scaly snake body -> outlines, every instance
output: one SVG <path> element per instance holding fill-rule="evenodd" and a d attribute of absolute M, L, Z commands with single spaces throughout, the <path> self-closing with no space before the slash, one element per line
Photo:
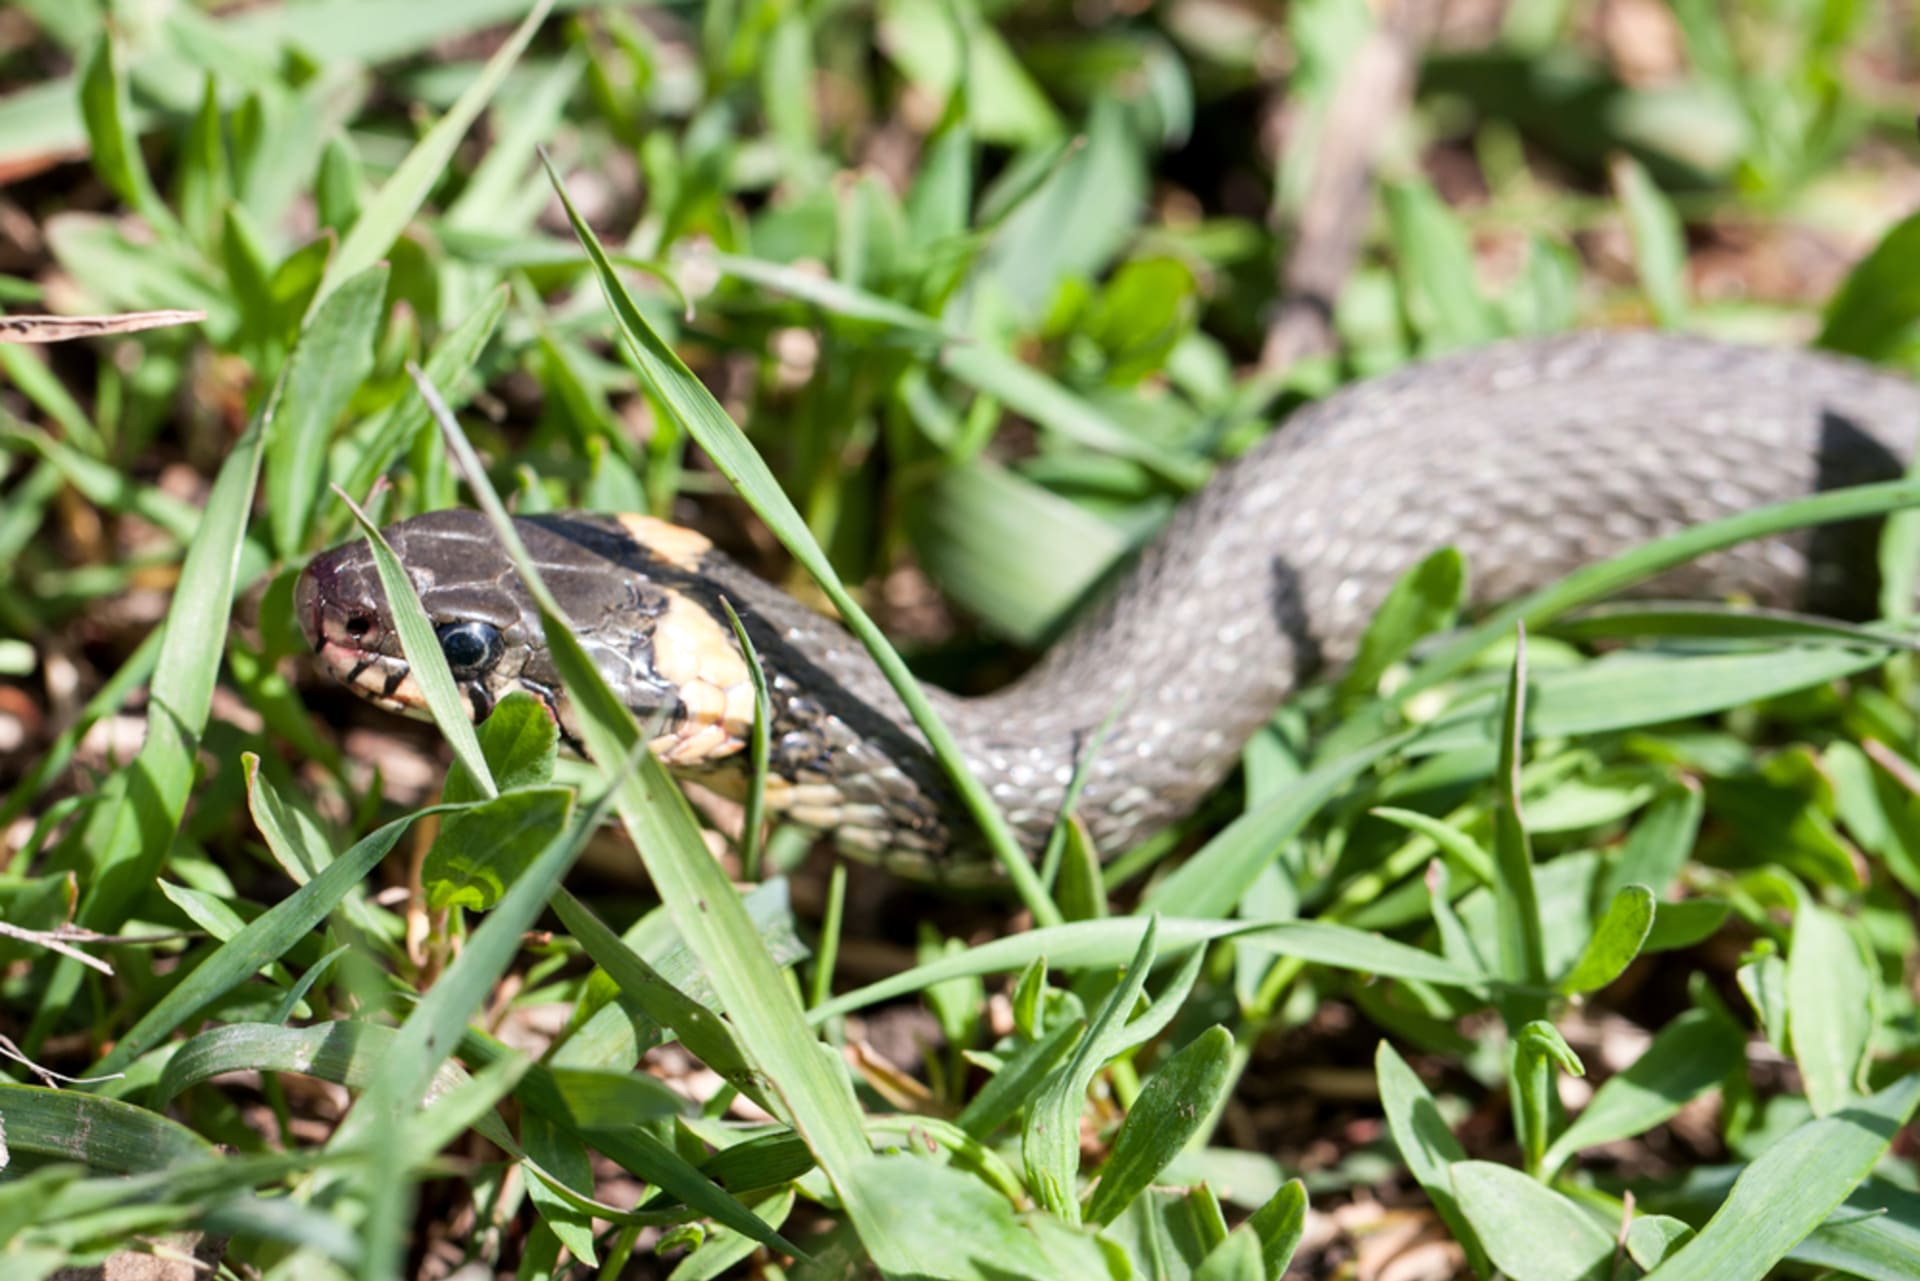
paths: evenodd
<path fill-rule="evenodd" d="M 1054 820 L 1077 762 L 1102 724 L 1114 717 L 1077 809 L 1108 856 L 1188 812 L 1232 768 L 1245 741 L 1301 683 L 1349 660 L 1370 616 L 1396 578 L 1430 552 L 1452 544 L 1466 555 L 1473 603 L 1482 606 L 1535 589 L 1582 565 L 1701 521 L 1823 489 L 1892 478 L 1904 471 L 1920 421 L 1920 388 L 1844 358 L 1642 333 L 1595 334 L 1508 343 L 1441 359 L 1351 387 L 1305 409 L 1186 502 L 1125 578 L 1017 683 L 981 699 L 936 695 L 936 706 L 1023 840 L 1037 847 Z M 639 716 L 662 727 L 656 747 L 670 766 L 723 787 L 740 785 L 753 703 L 747 670 L 717 601 L 724 595 L 740 613 L 772 683 L 770 801 L 797 821 L 898 865 L 970 867 L 970 827 L 910 719 L 865 650 L 845 632 L 714 552 L 698 534 L 644 518 L 577 515 L 521 519 L 523 538 L 596 661 Z M 540 694 L 569 733 L 571 712 L 543 651 L 533 608 L 480 515 L 439 511 L 389 529 L 478 717 L 513 688 Z M 1722 551 L 1646 586 L 1648 593 L 1849 610 L 1874 599 L 1870 530 L 1838 526 Z M 366 695 L 400 711 L 419 707 L 364 543 L 317 557 L 299 585 L 300 619 L 325 663 Z"/>

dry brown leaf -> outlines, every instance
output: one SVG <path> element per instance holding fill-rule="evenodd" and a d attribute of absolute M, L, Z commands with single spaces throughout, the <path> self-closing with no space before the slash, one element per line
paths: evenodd
<path fill-rule="evenodd" d="M 198 310 L 160 310 L 101 316 L 20 315 L 0 316 L 0 343 L 40 344 L 135 332 L 150 329 L 197 322 L 206 319 L 206 313 Z"/>

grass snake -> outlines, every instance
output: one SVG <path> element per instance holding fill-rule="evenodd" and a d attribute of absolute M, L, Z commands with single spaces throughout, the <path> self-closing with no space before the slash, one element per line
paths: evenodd
<path fill-rule="evenodd" d="M 1920 388 L 1843 357 L 1633 331 L 1514 341 L 1437 359 L 1352 386 L 1302 409 L 1188 500 L 1112 588 L 1016 683 L 983 698 L 932 694 L 970 762 L 1030 848 L 1042 844 L 1081 754 L 1112 715 L 1076 811 L 1109 857 L 1188 812 L 1232 769 L 1246 740 L 1295 689 L 1349 661 L 1373 611 L 1401 573 L 1441 546 L 1458 547 L 1471 569 L 1470 603 L 1482 607 L 1536 589 L 1580 566 L 1693 524 L 1822 489 L 1894 478 L 1904 472 L 1920 422 Z M 769 803 L 792 820 L 897 867 L 953 875 L 985 866 L 965 815 L 887 681 L 851 635 L 716 552 L 700 534 L 649 518 L 578 513 L 519 518 L 520 533 L 599 668 L 643 722 L 659 726 L 655 749 L 674 770 L 735 794 L 744 787 L 753 687 L 719 600 L 738 610 L 771 682 Z M 572 711 L 543 647 L 537 613 L 482 515 L 450 509 L 402 521 L 385 532 L 408 570 L 476 720 L 516 688 L 539 695 L 573 739 Z M 1874 601 L 1872 530 L 1855 524 L 1810 531 L 1718 552 L 1646 585 L 1644 593 L 1854 612 Z M 376 704 L 422 714 L 365 542 L 317 556 L 297 585 L 298 618 L 323 665 Z"/>

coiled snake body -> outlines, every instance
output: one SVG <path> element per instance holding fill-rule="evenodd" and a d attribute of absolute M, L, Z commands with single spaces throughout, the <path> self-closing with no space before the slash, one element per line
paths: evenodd
<path fill-rule="evenodd" d="M 1902 474 L 1920 424 L 1920 388 L 1844 358 L 1642 333 L 1593 334 L 1509 343 L 1439 359 L 1346 389 L 1304 410 L 1188 500 L 1124 578 L 1014 685 L 981 699 L 935 695 L 937 707 L 1022 838 L 1037 848 L 1054 820 L 1077 760 L 1112 715 L 1077 809 L 1109 856 L 1187 812 L 1231 769 L 1245 741 L 1302 682 L 1347 662 L 1370 616 L 1396 578 L 1430 552 L 1452 544 L 1466 555 L 1473 603 L 1482 606 L 1541 587 L 1575 568 L 1692 524 L 1818 490 Z M 772 683 L 770 802 L 799 822 L 895 864 L 962 870 L 975 865 L 969 824 L 889 685 L 851 636 L 713 551 L 699 534 L 645 518 L 579 514 L 522 518 L 521 535 L 597 663 L 639 716 L 665 726 L 655 746 L 672 767 L 725 788 L 741 783 L 753 694 L 718 598 L 739 610 Z M 537 616 L 482 516 L 447 510 L 389 529 L 477 718 L 514 688 L 539 694 L 569 733 L 572 714 L 541 644 Z M 1647 593 L 1847 610 L 1874 599 L 1870 530 L 1839 526 L 1722 551 L 1646 586 Z M 399 711 L 420 708 L 364 542 L 317 557 L 298 586 L 299 618 L 325 664 L 367 696 Z"/>

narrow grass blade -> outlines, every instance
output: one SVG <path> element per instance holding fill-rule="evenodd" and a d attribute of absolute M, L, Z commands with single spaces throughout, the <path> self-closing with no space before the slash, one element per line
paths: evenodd
<path fill-rule="evenodd" d="M 1140 910 L 1160 912 L 1170 917 L 1222 917 L 1229 913 L 1269 862 L 1340 791 L 1375 764 L 1414 739 L 1411 733 L 1389 737 L 1315 769 L 1287 784 L 1266 801 L 1237 818 L 1171 874 L 1154 886 L 1143 898 Z"/>
<path fill-rule="evenodd" d="M 1475 840 L 1451 824 L 1427 814 L 1390 806 L 1381 806 L 1370 810 L 1371 814 L 1426 837 L 1442 850 L 1456 858 L 1484 884 L 1491 886 L 1497 881 L 1493 856 Z"/>
<path fill-rule="evenodd" d="M 1742 1064 L 1743 1049 L 1741 1033 L 1729 1020 L 1701 1009 L 1683 1014 L 1663 1028 L 1636 1062 L 1602 1083 L 1580 1115 L 1549 1145 L 1541 1166 L 1548 1177 L 1580 1150 L 1640 1134 L 1670 1119 L 1690 1100 L 1721 1082 Z"/>
<path fill-rule="evenodd" d="M 1403 701 L 1458 674 L 1520 622 L 1536 628 L 1552 619 L 1717 550 L 1796 529 L 1878 516 L 1920 504 L 1920 478 L 1828 491 L 1754 509 L 1698 525 L 1569 574 L 1548 587 L 1495 610 L 1487 618 L 1423 662 L 1395 695 Z"/>
<path fill-rule="evenodd" d="M 730 601 L 722 598 L 721 603 L 748 667 L 755 694 L 753 723 L 750 730 L 748 788 L 743 807 L 741 838 L 741 861 L 747 880 L 758 880 L 764 823 L 766 782 L 770 766 L 770 748 L 768 716 L 772 703 L 764 668 L 743 624 Z"/>
<path fill-rule="evenodd" d="M 1482 982 L 1482 978 L 1433 954 L 1373 933 L 1324 921 L 1247 921 L 1176 918 L 1161 920 L 1157 937 L 1163 958 L 1218 940 L 1231 939 L 1240 947 L 1362 973 L 1467 988 Z M 1066 971 L 1122 965 L 1134 954 L 1141 929 L 1138 917 L 1117 917 L 1038 929 L 990 941 L 840 995 L 808 1012 L 815 1023 L 956 978 L 1020 971 L 1039 957 Z"/>
<path fill-rule="evenodd" d="M 468 705 L 461 695 L 448 667 L 433 624 L 425 612 L 407 572 L 377 526 L 345 493 L 335 490 L 338 497 L 347 505 L 370 545 L 379 578 L 414 680 L 418 685 L 433 719 L 453 750 L 456 759 L 486 797 L 500 795 L 473 726 Z"/>
<path fill-rule="evenodd" d="M 880 1236 L 885 1211 L 849 1182 L 855 1169 L 871 1159 L 852 1086 L 837 1055 L 812 1036 L 798 1002 L 761 940 L 738 894 L 707 851 L 688 804 L 662 766 L 644 746 L 635 718 L 607 686 L 543 583 L 471 447 L 441 404 L 435 413 L 475 493 L 539 607 L 549 650 L 572 698 L 588 751 L 609 783 L 613 800 L 664 905 L 673 912 L 690 949 L 703 963 L 727 1017 L 830 1180 L 841 1190 L 848 1214 L 882 1268 L 910 1273 L 924 1262 L 915 1243 Z"/>
<path fill-rule="evenodd" d="M 391 1052 L 359 1104 L 335 1132 L 328 1145 L 337 1148 L 371 1144 L 367 1178 L 368 1220 L 365 1226 L 366 1256 L 362 1275 L 372 1281 L 396 1274 L 399 1255 L 413 1201 L 413 1169 L 428 1153 L 415 1150 L 404 1122 L 419 1104 L 433 1076 L 458 1043 L 466 1022 L 519 951 L 521 939 L 604 815 L 604 800 L 555 836 L 472 935 L 456 960 L 414 1009 L 396 1035 Z"/>
<path fill-rule="evenodd" d="M 1589 606 L 1555 621 L 1544 630 L 1559 639 L 1590 641 L 1674 638 L 1707 640 L 1731 645 L 1758 640 L 1792 641 L 1807 644 L 1829 643 L 1854 646 L 1920 648 L 1920 639 L 1881 625 L 1863 625 L 1789 611 L 1724 605 L 1707 602 L 1662 602 L 1626 601 Z"/>
<path fill-rule="evenodd" d="M 79 102 L 88 137 L 94 169 L 121 200 L 138 212 L 157 232 L 178 234 L 179 225 L 154 188 L 140 149 L 115 30 L 110 23 L 103 27 L 80 71 Z"/>
<path fill-rule="evenodd" d="M 554 912 L 591 958 L 654 1020 L 674 1031 L 688 1050 L 735 1088 L 764 1107 L 777 1106 L 767 1099 L 748 1057 L 725 1020 L 672 985 L 564 888 L 553 899 Z"/>
<path fill-rule="evenodd" d="M 510 37 L 491 56 L 476 79 L 413 148 L 361 214 L 331 260 L 313 301 L 316 308 L 338 287 L 382 258 L 419 210 L 434 185 L 442 178 L 462 137 L 492 97 L 552 8 L 553 0 L 537 0 Z"/>
<path fill-rule="evenodd" d="M 1501 974 L 1514 984 L 1535 987 L 1545 980 L 1544 949 L 1531 846 L 1521 815 L 1521 774 L 1523 734 L 1526 723 L 1527 676 L 1524 626 L 1517 632 L 1515 655 L 1502 706 L 1495 782 L 1494 843 L 1497 946 Z"/>
<path fill-rule="evenodd" d="M 1167 451 L 1125 430 L 1092 404 L 1011 355 L 982 344 L 955 345 L 944 350 L 941 364 L 947 373 L 1066 438 L 1100 451 L 1137 461 L 1181 488 L 1193 489 L 1205 480 L 1208 470 L 1205 463 Z"/>
<path fill-rule="evenodd" d="M 1900 1129 L 1910 1121 L 1920 1100 L 1920 1074 L 1912 1074 L 1874 1095 L 1830 1115 L 1803 1124 L 1771 1146 L 1747 1167 L 1724 1203 L 1694 1239 L 1648 1276 L 1647 1281 L 1760 1281 L 1778 1261 L 1826 1219 L 1871 1171 Z"/>
<path fill-rule="evenodd" d="M 967 766 L 961 749 L 884 635 L 838 580 L 826 555 L 769 469 L 715 399 L 645 319 L 590 228 L 574 208 L 560 177 L 548 162 L 549 175 L 567 210 L 578 238 L 587 249 L 632 358 L 656 396 L 817 583 L 893 685 L 939 759 L 1026 906 L 1041 924 L 1058 923 L 1059 913 L 1041 885 L 1020 844 L 987 791 Z"/>
<path fill-rule="evenodd" d="M 152 1105 L 159 1110 L 184 1091 L 218 1074 L 243 1070 L 296 1072 L 362 1090 L 374 1079 L 392 1046 L 395 1029 L 376 1024 L 336 1021 L 298 1029 L 262 1024 L 232 1024 L 209 1030 L 187 1041 L 171 1056 L 154 1091 Z M 468 1078 L 466 1072 L 454 1063 L 439 1067 L 426 1093 L 429 1102 Z M 503 1149 L 513 1149 L 512 1137 L 497 1116 L 481 1117 L 474 1128 Z"/>
<path fill-rule="evenodd" d="M 1532 684 L 1526 733 L 1534 739 L 1567 737 L 1649 726 L 1719 712 L 1854 675 L 1885 663 L 1892 650 L 1864 651 L 1818 647 L 1703 657 L 1620 656 L 1538 676 Z M 1480 698 L 1442 715 L 1408 748 L 1424 755 L 1497 742 L 1499 704 Z"/>
<path fill-rule="evenodd" d="M 133 1174 L 160 1169 L 177 1162 L 212 1159 L 217 1155 L 212 1145 L 189 1129 L 148 1110 L 119 1101 L 76 1092 L 0 1082 L 0 1118 L 8 1151 L 81 1162 L 91 1169 L 116 1174 Z"/>
<path fill-rule="evenodd" d="M 1373 694 L 1386 670 L 1406 657 L 1420 640 L 1452 625 L 1465 598 L 1468 569 L 1463 555 L 1455 548 L 1442 548 L 1402 575 L 1394 584 L 1368 624 L 1352 663 L 1341 677 L 1337 688 L 1340 699 L 1350 701 Z"/>
<path fill-rule="evenodd" d="M 365 432 L 350 435 L 351 453 L 341 486 L 348 494 L 362 500 L 377 480 L 432 420 L 424 400 L 406 396 Z M 483 303 L 435 342 L 424 365 L 425 376 L 438 388 L 457 389 L 471 383 L 470 374 L 504 316 L 511 294 L 504 285 L 488 293 Z"/>
<path fill-rule="evenodd" d="M 80 908 L 78 922 L 111 933 L 159 873 L 180 823 L 195 774 L 195 755 L 208 718 L 238 579 L 245 532 L 261 461 L 262 441 L 272 422 L 278 394 L 270 394 L 267 403 L 225 460 L 208 497 L 202 522 L 187 552 L 168 615 L 150 689 L 147 737 L 135 761 L 119 774 L 117 803 L 97 807 L 75 842 L 95 871 Z M 64 1006 L 79 972 L 67 963 L 56 975 L 43 1010 Z"/>
<path fill-rule="evenodd" d="M 348 849 L 305 885 L 251 921 L 155 1003 L 91 1071 L 96 1075 L 122 1070 L 209 1004 L 282 956 L 324 919 L 396 843 L 413 821 L 421 816 L 465 807 L 432 807 L 385 825 Z"/>
<path fill-rule="evenodd" d="M 1671 203 L 1657 188 L 1642 165 L 1623 152 L 1610 158 L 1609 174 L 1616 198 L 1624 213 L 1640 283 L 1656 321 L 1663 327 L 1676 327 L 1684 322 L 1688 310 L 1685 230 Z"/>
<path fill-rule="evenodd" d="M 1053 1075 L 1029 1104 L 1021 1146 L 1027 1181 L 1039 1205 L 1070 1222 L 1078 1222 L 1079 1118 L 1092 1077 L 1107 1061 L 1143 989 L 1154 960 L 1158 919 L 1149 917 L 1124 977 L 1089 1018 L 1086 1032 L 1075 1044 L 1060 1071 Z"/>
<path fill-rule="evenodd" d="M 283 561 L 295 558 L 303 546 L 325 484 L 327 446 L 330 433 L 350 399 L 373 368 L 375 340 L 381 323 L 389 275 L 386 264 L 377 264 L 351 278 L 315 308 L 287 363 L 284 403 L 266 443 L 265 484 L 268 514 L 277 554 Z"/>

